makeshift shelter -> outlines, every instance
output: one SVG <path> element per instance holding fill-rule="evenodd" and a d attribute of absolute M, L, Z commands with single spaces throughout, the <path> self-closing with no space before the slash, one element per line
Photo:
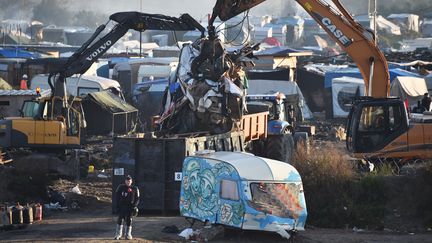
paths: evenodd
<path fill-rule="evenodd" d="M 249 79 L 249 87 L 247 93 L 251 95 L 262 94 L 273 94 L 277 92 L 284 93 L 282 94 L 288 95 L 299 94 L 299 101 L 302 113 L 305 119 L 311 119 L 313 115 L 306 103 L 302 93 L 299 87 L 296 82 L 292 81 L 282 80 L 269 80 L 253 79 Z"/>
<path fill-rule="evenodd" d="M 432 94 L 432 74 L 430 74 L 425 77 L 426 83 L 429 93 L 430 94 Z"/>
<path fill-rule="evenodd" d="M 293 46 L 297 47 L 301 45 L 301 38 L 304 34 L 303 30 L 304 26 L 304 19 L 299 16 L 291 16 L 287 17 L 283 17 L 279 18 L 276 20 L 276 24 L 283 24 L 287 25 L 287 34 L 286 32 L 287 43 L 289 46 Z"/>
<path fill-rule="evenodd" d="M 132 131 L 136 125 L 138 115 L 138 111 L 137 109 L 109 91 L 103 91 L 97 92 L 90 93 L 83 99 L 82 103 L 87 124 L 86 132 L 90 135 L 122 134 L 126 134 Z"/>
<path fill-rule="evenodd" d="M 390 89 L 390 95 L 393 96 L 399 97 L 403 100 L 408 100 L 408 105 L 412 108 L 417 105 L 417 102 L 421 100 L 424 94 L 428 92 L 425 79 L 416 77 L 406 77 L 398 76 L 392 83 Z"/>
<path fill-rule="evenodd" d="M 418 32 L 419 30 L 419 16 L 414 14 L 411 14 L 403 13 L 401 14 L 392 14 L 387 17 L 389 20 L 401 27 L 405 30 L 409 31 L 413 31 Z"/>
<path fill-rule="evenodd" d="M 345 76 L 347 77 L 362 78 L 362 77 L 358 68 L 354 68 L 350 67 L 349 68 L 345 68 L 337 69 L 326 72 L 325 73 L 325 88 L 327 88 L 331 87 L 332 81 L 335 78 L 337 78 Z M 401 76 L 414 77 L 420 77 L 420 75 L 399 68 L 395 68 L 393 69 L 389 69 L 390 81 L 391 82 L 397 77 Z"/>
<path fill-rule="evenodd" d="M 32 52 L 28 51 L 23 48 L 15 47 L 4 47 L 0 48 L 0 57 L 5 58 L 41 58 L 42 56 L 41 54 L 36 52 Z"/>
<path fill-rule="evenodd" d="M 324 75 L 319 73 L 311 72 L 300 67 L 297 71 L 297 82 L 300 88 L 304 94 L 305 99 L 312 112 L 321 112 L 325 110 L 325 98 L 324 79 Z"/>
<path fill-rule="evenodd" d="M 424 19 L 421 26 L 421 32 L 424 37 L 432 37 L 432 19 Z"/>
<path fill-rule="evenodd" d="M 376 18 L 376 22 L 378 29 L 378 30 L 382 30 L 390 34 L 397 35 L 401 35 L 401 28 L 392 22 L 384 18 L 384 17 L 380 15 Z M 355 21 L 356 19 L 359 23 L 367 28 L 373 29 L 374 25 L 374 20 L 373 16 L 370 16 L 366 14 L 362 14 L 364 15 L 359 15 L 355 16 Z"/>
<path fill-rule="evenodd" d="M 164 66 L 169 65 L 172 63 L 178 63 L 178 57 L 163 57 L 161 58 L 148 58 L 132 59 L 127 61 L 119 62 L 113 66 L 112 78 L 118 81 L 121 85 L 124 93 L 126 97 L 131 98 L 132 93 L 134 84 L 136 84 L 138 79 L 138 72 L 141 65 L 159 65 Z"/>
<path fill-rule="evenodd" d="M 347 117 L 350 109 L 353 98 L 357 96 L 364 96 L 365 92 L 365 88 L 363 80 L 359 78 L 347 77 L 339 77 L 341 78 L 336 78 L 332 80 L 332 97 L 333 113 L 333 117 Z"/>

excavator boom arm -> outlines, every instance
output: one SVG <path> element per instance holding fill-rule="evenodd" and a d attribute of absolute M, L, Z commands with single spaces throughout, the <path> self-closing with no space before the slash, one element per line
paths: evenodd
<path fill-rule="evenodd" d="M 322 0 L 296 0 L 306 11 L 329 35 L 334 40 L 338 43 L 341 47 L 353 60 L 357 65 L 364 80 L 368 96 L 379 98 L 388 97 L 390 83 L 389 79 L 388 64 L 383 54 L 374 42 L 374 35 L 356 22 L 338 0 L 331 0 L 335 7 L 331 6 Z M 213 12 L 213 19 L 217 15 L 222 20 L 228 20 L 236 15 L 253 7 L 267 0 L 218 0 Z"/>
<path fill-rule="evenodd" d="M 110 49 L 128 30 L 133 29 L 138 31 L 153 30 L 174 30 L 185 31 L 197 29 L 203 33 L 206 30 L 188 14 L 184 14 L 179 18 L 156 14 L 149 14 L 137 12 L 119 12 L 110 16 L 110 19 L 118 23 L 106 34 L 95 42 L 94 41 L 105 28 L 105 25 L 99 26 L 91 38 L 68 59 L 63 66 L 54 72 L 50 73 L 50 77 L 59 76 L 54 85 L 49 80 L 51 88 L 54 88 L 53 95 L 63 97 L 64 95 L 64 90 L 63 86 L 66 78 L 76 74 L 83 74 L 90 68 L 93 63 Z"/>

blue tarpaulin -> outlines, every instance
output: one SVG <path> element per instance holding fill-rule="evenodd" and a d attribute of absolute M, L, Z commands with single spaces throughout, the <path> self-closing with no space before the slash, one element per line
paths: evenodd
<path fill-rule="evenodd" d="M 325 78 L 324 82 L 325 88 L 327 88 L 331 87 L 332 81 L 335 78 L 346 76 L 349 77 L 359 78 L 363 79 L 358 68 L 354 68 L 350 67 L 348 68 L 344 68 L 326 72 L 325 74 Z M 394 68 L 396 69 L 390 69 L 389 71 L 390 75 L 390 79 L 391 83 L 397 76 L 399 76 L 420 77 L 420 75 L 398 68 Z"/>
<path fill-rule="evenodd" d="M 38 53 L 26 51 L 20 48 L 0 48 L 0 57 L 9 58 L 40 58 L 42 57 L 40 53 Z"/>
<path fill-rule="evenodd" d="M 103 77 L 105 78 L 109 78 L 109 66 L 110 65 L 106 64 L 101 66 L 97 69 L 96 73 L 97 71 L 97 76 Z"/>

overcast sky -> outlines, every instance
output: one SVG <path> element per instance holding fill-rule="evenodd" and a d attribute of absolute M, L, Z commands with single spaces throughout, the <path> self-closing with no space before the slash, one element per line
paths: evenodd
<path fill-rule="evenodd" d="M 107 0 L 91 1 L 75 0 L 74 5 L 78 8 L 82 8 L 82 4 L 90 6 L 90 9 L 99 10 L 107 13 L 111 13 L 121 11 L 139 11 L 142 6 L 142 12 L 153 13 L 159 13 L 168 15 L 177 16 L 183 13 L 189 13 L 196 18 L 200 18 L 205 16 L 211 12 L 216 0 Z M 260 15 L 268 14 L 279 15 L 284 11 L 281 10 L 282 6 L 298 9 L 301 7 L 293 0 L 269 0 L 255 7 L 252 11 L 253 14 Z M 342 0 L 342 2 L 347 2 L 346 6 L 350 11 L 355 13 L 367 11 L 367 0 Z M 351 2 L 363 2 L 363 4 L 351 4 Z M 358 9 L 353 9 L 354 7 Z"/>
<path fill-rule="evenodd" d="M 199 20 L 205 19 L 207 15 L 211 13 L 216 0 L 52 0 L 60 7 L 76 11 L 83 10 L 99 12 L 109 15 L 116 12 L 125 11 L 141 11 L 147 13 L 156 13 L 174 16 L 178 16 L 184 13 L 188 13 Z M 0 19 L 8 18 L 24 20 L 31 20 L 33 13 L 33 7 L 42 2 L 44 0 L 0 0 Z M 251 14 L 260 16 L 265 14 L 272 15 L 277 17 L 281 15 L 287 15 L 300 12 L 301 7 L 293 0 L 268 0 L 252 9 Z M 368 0 L 341 0 L 349 11 L 353 14 L 366 13 Z"/>
<path fill-rule="evenodd" d="M 98 9 L 106 13 L 111 13 L 121 11 L 139 11 L 142 5 L 142 12 L 151 13 L 159 13 L 174 16 L 178 16 L 183 13 L 188 13 L 199 19 L 204 17 L 211 12 L 216 0 L 101 0 L 92 2 L 90 2 L 91 9 Z M 254 8 L 253 12 L 259 14 L 271 14 L 277 8 L 280 13 L 280 4 L 283 2 L 288 0 L 269 0 Z M 293 0 L 291 0 L 293 5 L 298 4 Z"/>

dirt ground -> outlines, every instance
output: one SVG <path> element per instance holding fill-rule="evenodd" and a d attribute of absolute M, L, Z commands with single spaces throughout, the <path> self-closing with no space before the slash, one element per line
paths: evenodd
<path fill-rule="evenodd" d="M 96 174 L 76 183 L 66 180 L 56 180 L 54 189 L 66 193 L 68 201 L 76 201 L 78 208 L 65 211 L 52 210 L 52 211 L 45 210 L 43 221 L 36 222 L 21 229 L 7 230 L 0 231 L 0 242 L 108 242 L 112 240 L 116 223 L 116 216 L 111 213 L 111 187 L 110 178 L 98 178 Z M 303 232 L 299 232 L 294 238 L 294 242 L 308 243 L 313 242 L 388 242 L 432 242 L 432 231 L 414 232 L 403 232 L 373 231 L 346 229 L 324 229 L 310 226 Z M 175 225 L 180 231 L 191 226 L 183 217 L 175 215 L 165 216 L 141 215 L 134 219 L 133 228 L 134 242 L 190 242 L 174 233 L 162 233 L 163 227 Z M 226 242 L 287 242 L 287 240 L 274 233 L 228 229 L 220 231 L 223 233 L 208 241 L 217 243 Z M 77 183 L 83 194 L 78 196 L 68 193 Z M 193 230 L 203 229 L 204 225 L 200 221 L 193 225 Z"/>
<path fill-rule="evenodd" d="M 37 181 L 41 185 L 50 185 L 53 190 L 64 193 L 66 197 L 66 203 L 70 208 L 65 211 L 54 211 L 44 210 L 44 220 L 19 229 L 9 230 L 0 230 L 0 242 L 109 242 L 113 239 L 116 222 L 116 216 L 111 213 L 111 171 L 108 170 L 104 172 L 98 171 L 87 178 L 79 181 L 71 181 L 63 179 L 51 181 L 38 181 L 34 178 L 26 178 L 19 181 L 15 180 L 13 184 L 24 185 L 29 182 L 33 187 L 28 187 L 29 198 L 35 199 L 46 200 L 33 188 L 40 188 L 34 185 Z M 331 229 L 317 228 L 307 224 L 306 231 L 300 232 L 294 237 L 294 242 L 351 242 L 355 243 L 366 242 L 374 243 L 381 242 L 385 243 L 392 242 L 432 242 L 432 229 L 423 229 L 416 231 L 399 231 L 387 229 L 380 231 L 372 231 L 361 229 Z M 161 231 L 167 226 L 176 226 L 180 231 L 191 226 L 183 217 L 174 214 L 169 216 L 149 215 L 141 215 L 134 219 L 133 234 L 135 242 L 190 242 L 174 233 L 165 233 Z M 217 243 L 226 242 L 287 242 L 287 240 L 274 233 L 254 231 L 245 231 L 229 229 L 221 230 L 222 234 L 208 241 Z M 0 194 L 0 202 L 12 202 L 19 200 L 5 181 L 11 181 L 16 175 L 5 167 L 0 170 Z M 70 192 L 77 184 L 82 194 L 78 195 Z M 203 224 L 199 222 L 192 227 L 196 230 L 205 228 Z M 401 225 L 407 223 L 402 220 L 398 221 Z M 335 145 L 342 146 L 340 142 Z M 390 228 L 402 228 L 394 226 Z"/>
<path fill-rule="evenodd" d="M 97 204 L 94 204 L 91 208 L 52 213 L 50 217 L 45 218 L 43 221 L 32 224 L 23 229 L 6 231 L 0 231 L 0 241 L 5 242 L 105 242 L 111 241 L 114 233 L 115 223 L 115 216 L 111 214 L 111 208 L 109 203 L 101 202 Z M 398 233 L 366 231 L 362 232 L 355 232 L 351 230 L 309 228 L 297 234 L 294 242 L 375 242 L 432 242 L 432 232 L 416 233 Z M 189 225 L 184 218 L 176 216 L 145 216 L 140 216 L 134 219 L 133 235 L 135 242 L 189 242 L 173 233 L 165 233 L 161 232 L 164 227 L 174 225 L 181 229 L 189 227 Z M 251 231 L 238 231 L 230 230 L 220 237 L 209 241 L 212 242 L 288 242 L 277 234 L 271 233 Z M 193 228 L 203 228 L 202 224 L 196 223 Z"/>

